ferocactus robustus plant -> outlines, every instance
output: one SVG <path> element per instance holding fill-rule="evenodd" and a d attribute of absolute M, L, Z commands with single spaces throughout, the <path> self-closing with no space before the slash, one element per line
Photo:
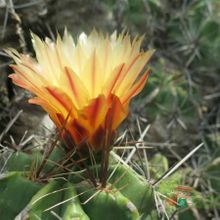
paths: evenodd
<path fill-rule="evenodd" d="M 10 76 L 15 84 L 32 92 L 36 97 L 30 99 L 29 102 L 40 105 L 47 111 L 55 124 L 64 143 L 57 159 L 42 156 L 36 170 L 41 171 L 44 175 L 37 174 L 37 178 L 31 182 L 26 183 L 38 189 L 28 196 L 33 199 L 25 202 L 23 208 L 16 214 L 19 219 L 54 219 L 54 215 L 50 211 L 56 208 L 55 214 L 64 219 L 137 219 L 146 217 L 152 206 L 151 195 L 149 187 L 144 180 L 128 167 L 117 165 L 112 161 L 109 166 L 109 153 L 112 147 L 116 129 L 127 116 L 130 100 L 141 91 L 145 84 L 149 74 L 149 69 L 144 71 L 146 65 L 154 51 L 150 50 L 146 52 L 140 49 L 143 37 L 135 37 L 131 42 L 130 35 L 123 33 L 118 35 L 115 31 L 111 36 L 93 31 L 87 36 L 84 32 L 80 35 L 76 43 L 66 30 L 62 39 L 59 35 L 55 43 L 48 39 L 42 41 L 36 35 L 32 34 L 33 45 L 36 55 L 35 59 L 25 54 L 20 54 L 12 49 L 7 51 L 17 64 L 12 65 L 14 73 Z M 53 178 L 46 178 L 49 170 L 54 169 L 49 161 L 54 160 L 54 164 L 63 164 L 59 175 L 65 177 L 65 180 L 57 180 Z M 22 178 L 28 177 L 27 170 L 6 177 L 1 181 L 26 181 Z M 16 156 L 9 160 L 9 166 L 15 162 L 25 161 L 30 164 L 29 158 L 34 158 L 34 155 Z M 67 177 L 65 173 L 70 171 L 81 172 L 80 177 L 72 174 Z M 64 167 L 68 163 L 68 169 Z"/>

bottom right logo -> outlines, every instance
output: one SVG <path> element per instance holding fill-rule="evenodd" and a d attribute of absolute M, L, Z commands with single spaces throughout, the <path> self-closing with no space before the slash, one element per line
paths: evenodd
<path fill-rule="evenodd" d="M 173 205 L 179 208 L 186 208 L 192 205 L 192 200 L 191 196 L 193 188 L 192 187 L 184 186 L 177 186 L 172 194 L 172 197 L 167 199 L 168 204 Z"/>

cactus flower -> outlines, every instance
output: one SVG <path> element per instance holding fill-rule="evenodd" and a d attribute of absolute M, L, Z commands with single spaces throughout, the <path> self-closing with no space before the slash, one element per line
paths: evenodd
<path fill-rule="evenodd" d="M 46 110 L 58 129 L 62 129 L 64 122 L 66 126 L 60 134 L 70 149 L 74 147 L 80 149 L 87 146 L 94 151 L 98 151 L 105 147 L 110 147 L 110 143 L 117 128 L 123 120 L 127 117 L 128 113 L 129 104 L 132 98 L 140 92 L 144 86 L 149 74 L 149 69 L 145 70 L 145 66 L 154 52 L 153 50 L 145 51 L 139 50 L 143 37 L 135 37 L 132 42 L 128 34 L 121 33 L 118 36 L 115 31 L 111 36 L 106 35 L 93 31 L 88 36 L 84 33 L 80 34 L 76 44 L 69 33 L 66 30 L 62 39 L 59 35 L 54 43 L 48 37 L 44 42 L 37 36 L 32 33 L 33 46 L 36 54 L 36 58 L 32 58 L 28 55 L 24 54 L 20 54 L 15 50 L 11 49 L 7 51 L 16 63 L 11 66 L 15 72 L 9 76 L 15 84 L 28 90 L 34 94 L 34 98 L 29 99 L 29 103 L 40 105 Z"/>

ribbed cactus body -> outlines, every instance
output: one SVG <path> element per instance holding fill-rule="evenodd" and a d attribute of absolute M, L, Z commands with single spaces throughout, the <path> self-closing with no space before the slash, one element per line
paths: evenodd
<path fill-rule="evenodd" d="M 33 164 L 33 160 L 36 161 L 35 165 L 39 163 L 42 159 L 37 156 L 26 155 L 21 152 L 12 156 L 8 163 L 8 174 L 0 178 L 0 214 L 3 220 L 36 220 L 40 219 L 45 220 L 61 219 L 66 220 L 109 220 L 113 219 L 124 220 L 129 220 L 144 219 L 150 213 L 153 208 L 153 197 L 149 186 L 146 181 L 130 168 L 123 165 L 113 164 L 109 166 L 109 178 L 105 188 L 101 187 L 101 184 L 97 183 L 98 186 L 94 186 L 86 177 L 85 172 L 82 172 L 80 178 L 74 174 L 66 175 L 61 175 L 57 178 L 50 178 L 45 180 L 41 179 L 34 179 Z M 48 172 L 50 166 L 51 162 L 45 166 Z M 90 170 L 98 169 L 91 166 Z M 15 166 L 21 162 L 22 166 Z M 30 173 L 32 176 L 30 179 Z"/>
<path fill-rule="evenodd" d="M 39 184 L 34 183 L 30 181 L 26 178 L 22 177 L 21 173 L 17 172 L 11 172 L 1 177 L 0 178 L 0 219 L 9 220 L 14 219 L 17 214 L 22 210 L 23 210 L 33 196 L 41 187 Z"/>
<path fill-rule="evenodd" d="M 102 189 L 97 189 L 90 185 L 86 182 L 82 182 L 81 186 L 78 190 L 82 193 L 80 197 L 81 200 L 84 205 L 83 204 L 84 210 L 87 212 L 90 217 L 90 219 L 95 219 L 100 220 L 104 219 L 109 220 L 113 219 L 124 220 L 122 219 L 131 220 L 135 220 L 139 218 L 139 213 L 136 206 L 125 196 L 117 189 L 112 185 L 107 185 L 106 188 Z"/>

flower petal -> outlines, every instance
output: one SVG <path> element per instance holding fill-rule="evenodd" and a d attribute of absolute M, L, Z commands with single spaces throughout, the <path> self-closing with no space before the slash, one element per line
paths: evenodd
<path fill-rule="evenodd" d="M 125 65 L 126 64 L 122 63 L 113 70 L 110 76 L 107 80 L 106 84 L 103 89 L 105 91 L 103 91 L 107 97 L 113 93 L 115 86 L 120 78 L 121 74 L 122 75 Z"/>
<path fill-rule="evenodd" d="M 58 127 L 62 127 L 62 124 L 61 124 L 56 112 L 57 110 L 51 106 L 48 102 L 38 97 L 35 97 L 30 99 L 27 101 L 31 104 L 36 104 L 41 106 L 44 110 L 48 112 L 51 119 L 56 125 Z"/>
<path fill-rule="evenodd" d="M 150 70 L 147 70 L 139 80 L 133 85 L 122 99 L 122 101 L 123 105 L 130 101 L 130 99 L 138 94 L 143 88 L 145 84 L 150 73 Z"/>
<path fill-rule="evenodd" d="M 91 127 L 95 130 L 103 121 L 105 117 L 107 110 L 107 105 L 106 100 L 104 96 L 105 95 L 100 95 L 95 99 L 93 99 L 89 105 L 84 110 L 83 108 L 82 114 L 88 121 Z"/>
<path fill-rule="evenodd" d="M 120 100 L 117 96 L 113 95 L 112 94 L 108 101 L 110 103 L 108 111 L 106 115 L 106 118 L 104 126 L 105 128 L 106 129 L 110 131 L 114 131 L 119 125 L 126 117 L 128 113 L 127 109 L 123 106 Z"/>
<path fill-rule="evenodd" d="M 101 73 L 100 63 L 97 56 L 96 55 L 96 50 L 94 50 L 91 55 L 89 59 L 87 61 L 81 77 L 83 81 L 84 83 L 85 81 L 85 85 L 88 90 L 91 97 L 96 97 L 100 91 L 102 87 L 102 78 Z"/>
<path fill-rule="evenodd" d="M 65 67 L 64 70 L 65 68 L 64 74 L 65 76 L 63 80 L 64 80 L 64 85 L 67 85 L 67 92 L 71 98 L 74 104 L 80 109 L 84 107 L 87 104 L 90 97 L 89 96 L 88 90 L 87 90 L 82 81 L 69 67 Z"/>

